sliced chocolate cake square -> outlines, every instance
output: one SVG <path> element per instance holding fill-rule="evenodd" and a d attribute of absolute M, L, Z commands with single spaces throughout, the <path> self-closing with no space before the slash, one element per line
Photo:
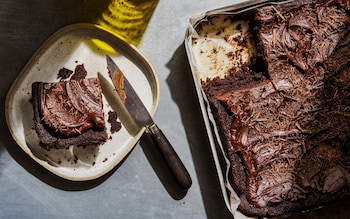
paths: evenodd
<path fill-rule="evenodd" d="M 36 82 L 32 84 L 32 99 L 34 114 L 35 129 L 40 140 L 40 145 L 48 149 L 53 148 L 61 149 L 62 148 L 68 148 L 72 145 L 80 146 L 94 144 L 101 144 L 107 140 L 107 134 L 105 124 L 101 88 L 98 78 L 84 78 L 76 80 L 70 80 L 50 83 Z"/>

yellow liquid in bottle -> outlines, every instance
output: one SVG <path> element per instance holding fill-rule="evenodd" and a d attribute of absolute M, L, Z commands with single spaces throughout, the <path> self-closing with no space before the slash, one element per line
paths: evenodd
<path fill-rule="evenodd" d="M 150 19 L 157 5 L 159 0 L 111 0 L 110 4 L 107 10 L 102 14 L 102 18 L 98 20 L 98 24 L 109 29 L 113 32 L 119 37 L 129 43 L 135 45 L 139 44 Z"/>

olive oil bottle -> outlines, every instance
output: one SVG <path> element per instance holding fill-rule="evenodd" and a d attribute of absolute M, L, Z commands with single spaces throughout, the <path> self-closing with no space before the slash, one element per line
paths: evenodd
<path fill-rule="evenodd" d="M 137 46 L 140 42 L 145 31 L 149 21 L 157 5 L 159 0 L 111 0 L 107 10 L 103 13 L 101 18 L 96 22 L 100 25 L 109 29 L 113 32 L 119 37 L 129 43 Z"/>

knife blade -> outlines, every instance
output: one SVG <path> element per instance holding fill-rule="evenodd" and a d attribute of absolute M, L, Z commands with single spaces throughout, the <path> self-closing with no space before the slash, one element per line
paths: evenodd
<path fill-rule="evenodd" d="M 177 182 L 182 188 L 187 189 L 191 187 L 192 181 L 190 176 L 187 170 L 172 146 L 160 128 L 156 124 L 146 108 L 138 95 L 121 70 L 113 60 L 110 56 L 106 55 L 107 65 L 108 72 L 117 93 L 122 101 L 125 107 L 136 124 L 140 127 L 146 127 L 146 129 L 154 143 L 160 151 L 164 158 L 169 168 L 173 174 Z"/>

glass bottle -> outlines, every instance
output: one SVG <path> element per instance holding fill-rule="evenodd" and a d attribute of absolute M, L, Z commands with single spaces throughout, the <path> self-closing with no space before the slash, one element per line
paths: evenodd
<path fill-rule="evenodd" d="M 129 43 L 137 46 L 140 42 L 145 31 L 149 21 L 157 5 L 159 0 L 111 0 L 107 10 L 103 13 L 101 18 L 96 22 L 100 25 L 109 29 L 113 32 L 119 37 Z"/>

